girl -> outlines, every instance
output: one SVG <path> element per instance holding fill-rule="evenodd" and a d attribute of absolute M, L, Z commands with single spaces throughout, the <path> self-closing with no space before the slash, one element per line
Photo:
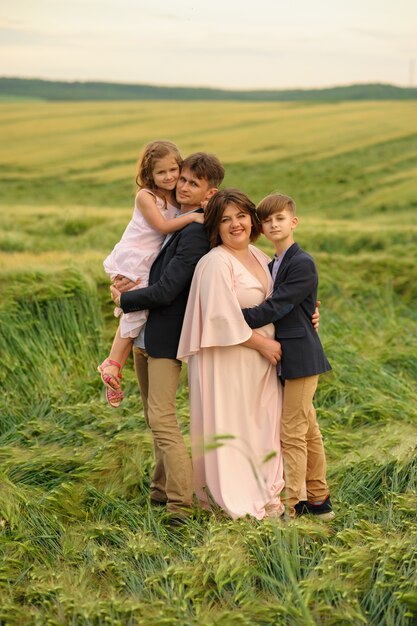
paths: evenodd
<path fill-rule="evenodd" d="M 104 268 L 113 281 L 120 274 L 139 284 L 136 288 L 147 287 L 150 268 L 160 249 L 166 235 L 174 232 L 193 222 L 203 223 L 205 217 L 200 213 L 192 213 L 176 218 L 177 208 L 175 197 L 175 189 L 179 176 L 182 159 L 177 147 L 169 141 L 155 141 L 146 145 L 138 166 L 136 181 L 138 187 L 133 215 L 119 242 L 104 262 Z M 115 316 L 120 316 L 120 322 L 109 355 L 98 368 L 103 382 L 106 386 L 106 398 L 109 404 L 115 408 L 119 406 L 123 398 L 123 393 L 120 386 L 121 372 L 131 350 L 134 338 L 138 336 L 147 319 L 147 311 L 141 311 L 125 314 L 116 307 Z"/>

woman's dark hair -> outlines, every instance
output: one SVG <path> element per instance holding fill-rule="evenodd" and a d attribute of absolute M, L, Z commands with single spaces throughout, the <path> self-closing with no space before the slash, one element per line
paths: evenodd
<path fill-rule="evenodd" d="M 250 215 L 252 224 L 250 237 L 250 241 L 253 242 L 257 240 L 261 232 L 260 224 L 256 212 L 255 204 L 251 201 L 247 195 L 237 189 L 229 188 L 217 192 L 208 202 L 205 212 L 204 224 L 207 231 L 211 248 L 218 246 L 222 243 L 219 234 L 219 226 L 225 210 L 228 205 L 232 204 Z"/>

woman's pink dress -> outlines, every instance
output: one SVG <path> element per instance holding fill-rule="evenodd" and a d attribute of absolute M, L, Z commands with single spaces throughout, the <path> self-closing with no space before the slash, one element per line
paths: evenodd
<path fill-rule="evenodd" d="M 148 285 L 149 274 L 150 268 L 161 248 L 165 235 L 151 226 L 149 224 L 135 205 L 132 217 L 121 238 L 103 264 L 105 270 L 112 279 L 119 274 L 125 276 L 133 281 L 140 279 L 140 284 L 137 288 L 142 288 Z M 122 337 L 136 337 L 145 323 L 148 315 L 148 311 L 140 311 L 124 314 L 120 308 L 115 308 L 115 316 L 121 316 L 120 323 L 120 333 Z M 156 204 L 163 217 L 168 220 L 174 218 L 177 213 L 176 207 L 168 203 L 166 209 L 162 199 L 149 190 L 145 190 L 155 198 Z"/>
<path fill-rule="evenodd" d="M 283 507 L 278 496 L 284 486 L 282 460 L 280 445 L 280 421 L 282 405 L 281 388 L 275 368 L 257 351 L 240 345 L 250 338 L 252 332 L 242 316 L 241 309 L 262 303 L 273 288 L 268 266 L 268 257 L 254 246 L 250 246 L 251 252 L 262 266 L 269 281 L 267 295 L 259 281 L 225 248 L 220 246 L 213 249 L 199 261 L 194 274 L 178 351 L 178 358 L 188 362 L 193 468 L 196 494 L 205 508 L 214 502 L 234 518 L 248 514 L 260 519 L 269 514 L 282 513 Z M 274 326 L 270 324 L 257 331 L 274 339 Z"/>

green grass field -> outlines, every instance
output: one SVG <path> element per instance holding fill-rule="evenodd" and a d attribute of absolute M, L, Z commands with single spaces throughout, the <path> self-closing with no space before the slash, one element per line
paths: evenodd
<path fill-rule="evenodd" d="M 1 146 L 0 301 L 0 460 L 0 626 L 261 625 L 293 626 L 332 625 L 412 626 L 417 620 L 417 390 L 417 285 L 415 264 L 417 245 L 417 104 L 413 102 L 374 102 L 326 104 L 279 104 L 138 102 L 64 103 L 0 103 Z M 184 155 L 196 150 L 215 151 L 227 168 L 225 186 L 238 186 L 256 201 L 274 189 L 290 194 L 297 200 L 300 220 L 296 239 L 314 255 L 320 271 L 321 337 L 334 372 L 321 378 L 316 400 L 328 458 L 328 476 L 337 517 L 328 525 L 304 518 L 284 527 L 275 521 L 229 520 L 218 514 L 211 516 L 196 509 L 194 520 L 184 528 L 169 532 L 147 502 L 153 449 L 131 367 L 125 373 L 127 397 L 118 411 L 106 406 L 96 366 L 105 356 L 116 327 L 102 262 L 122 233 L 133 209 L 136 160 L 144 143 L 157 137 L 175 140 Z M 188 397 L 184 370 L 178 396 L 179 417 L 186 437 L 188 432 Z M 261 247 L 271 253 L 267 240 L 260 240 Z"/>

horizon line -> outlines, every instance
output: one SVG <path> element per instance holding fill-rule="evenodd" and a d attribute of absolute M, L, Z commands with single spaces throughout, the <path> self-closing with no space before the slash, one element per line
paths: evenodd
<path fill-rule="evenodd" d="M 393 83 L 376 81 L 374 82 L 353 82 L 341 84 L 334 84 L 326 86 L 304 87 L 270 87 L 254 88 L 250 87 L 234 88 L 218 87 L 203 85 L 199 85 L 163 84 L 159 84 L 144 82 L 130 82 L 111 80 L 81 79 L 63 79 L 59 78 L 55 79 L 51 78 L 19 76 L 0 75 L 0 80 L 20 80 L 27 81 L 34 80 L 52 83 L 79 84 L 108 84 L 122 86 L 122 85 L 134 87 L 148 87 L 164 89 L 187 89 L 221 91 L 232 93 L 237 92 L 273 92 L 296 91 L 312 91 L 334 89 L 338 89 L 359 86 L 374 86 L 393 87 L 399 89 L 417 89 L 417 87 L 413 85 L 406 86 Z"/>

